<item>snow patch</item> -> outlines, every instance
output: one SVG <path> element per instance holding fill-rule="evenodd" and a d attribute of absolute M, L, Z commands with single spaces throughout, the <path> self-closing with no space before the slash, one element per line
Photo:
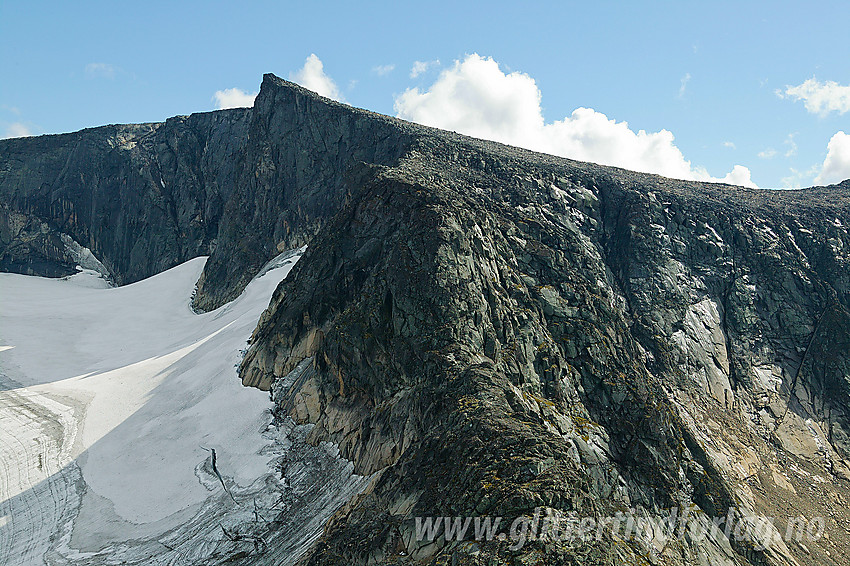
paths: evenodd
<path fill-rule="evenodd" d="M 110 288 L 99 266 L 60 280 L 0 273 L 0 365 L 0 522 L 0 563 L 42 565 L 49 554 L 71 564 L 174 564 L 205 563 L 231 543 L 223 537 L 220 524 L 233 531 L 255 520 L 254 500 L 267 515 L 274 516 L 276 503 L 286 489 L 314 490 L 316 480 L 329 485 L 328 493 L 311 499 L 299 494 L 301 524 L 291 524 L 289 547 L 301 549 L 317 536 L 332 511 L 364 487 L 366 479 L 354 475 L 351 465 L 324 449 L 291 440 L 287 435 L 305 436 L 298 426 L 278 427 L 273 421 L 267 392 L 242 387 L 236 373 L 245 345 L 276 287 L 303 253 L 304 248 L 284 253 L 272 260 L 235 300 L 214 311 L 195 315 L 189 301 L 207 258 L 197 258 L 136 284 Z M 296 450 L 315 461 L 322 474 L 308 468 L 283 481 L 279 471 L 288 451 Z M 217 461 L 213 471 L 209 449 L 216 449 Z"/>

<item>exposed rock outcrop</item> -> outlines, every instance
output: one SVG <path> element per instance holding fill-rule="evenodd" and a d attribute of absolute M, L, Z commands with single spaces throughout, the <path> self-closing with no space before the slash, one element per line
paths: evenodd
<path fill-rule="evenodd" d="M 340 512 L 308 562 L 345 564 L 441 562 L 478 563 L 559 563 L 778 564 L 825 563 L 848 548 L 844 513 L 830 520 L 831 539 L 791 548 L 780 537 L 791 514 L 827 516 L 835 510 L 791 494 L 813 471 L 785 476 L 789 459 L 820 470 L 824 493 L 847 497 L 844 430 L 847 402 L 848 264 L 850 186 L 780 193 L 678 181 L 541 156 L 500 146 L 430 134 L 420 137 L 397 166 L 380 171 L 317 236 L 291 278 L 281 285 L 260 323 L 242 367 L 243 382 L 271 388 L 282 415 L 314 424 L 311 439 L 336 442 L 361 474 L 378 473 L 369 491 Z M 778 518 L 771 545 L 728 537 L 712 544 L 681 538 L 657 547 L 646 541 L 607 537 L 577 545 L 536 541 L 512 552 L 507 542 L 416 541 L 414 517 L 531 516 L 540 508 L 602 518 L 630 508 L 660 519 L 669 508 L 692 506 L 711 518 L 737 513 Z M 316 367 L 307 379 L 279 380 L 306 358 Z"/>
<path fill-rule="evenodd" d="M 132 283 L 199 255 L 209 254 L 213 248 L 223 210 L 235 186 L 235 177 L 245 143 L 250 110 L 238 109 L 169 119 L 166 123 L 100 127 L 69 134 L 0 140 L 0 201 L 12 212 L 25 217 L 32 225 L 43 225 L 42 233 L 55 244 L 63 233 L 79 245 L 88 249 L 103 263 L 117 284 Z M 31 272 L 50 276 L 67 270 L 67 262 L 41 244 L 16 233 L 2 241 L 0 262 L 9 263 L 9 270 L 18 271 L 16 258 L 27 254 Z"/>
<path fill-rule="evenodd" d="M 242 166 L 236 179 L 237 187 L 232 198 L 227 202 L 218 234 L 218 244 L 206 267 L 195 303 L 197 308 L 210 309 L 234 298 L 265 262 L 284 250 L 298 247 L 308 242 L 350 199 L 350 195 L 372 175 L 370 166 L 394 164 L 406 151 L 416 126 L 324 99 L 305 89 L 267 74 L 254 104 Z"/>
<path fill-rule="evenodd" d="M 0 230 L 3 268 L 60 275 L 78 263 L 67 240 L 90 249 L 121 284 L 196 254 L 211 253 L 194 303 L 207 309 L 233 298 L 269 257 L 309 242 L 307 252 L 280 286 L 258 325 L 240 370 L 243 383 L 271 390 L 280 418 L 313 425 L 308 442 L 331 441 L 372 483 L 338 511 L 303 561 L 312 564 L 837 564 L 850 548 L 850 253 L 850 183 L 796 191 L 759 191 L 724 185 L 686 182 L 546 156 L 402 122 L 335 103 L 267 74 L 254 108 L 177 118 L 160 125 L 114 126 L 72 134 L 0 143 Z M 559 512 L 596 519 L 624 512 L 650 519 L 665 518 L 671 508 L 692 509 L 696 522 L 709 526 L 717 517 L 776 517 L 776 524 L 751 537 L 623 537 L 607 528 L 586 540 L 529 540 L 519 549 L 508 540 L 457 541 L 416 537 L 415 517 L 528 517 Z M 825 538 L 783 541 L 787 520 L 800 515 L 824 518 Z M 232 561 L 260 565 L 264 557 L 252 554 Z"/>
<path fill-rule="evenodd" d="M 74 265 L 59 243 L 61 233 L 90 250 L 102 261 L 117 284 L 132 283 L 199 255 L 211 255 L 195 297 L 195 307 L 201 310 L 213 309 L 236 297 L 262 266 L 281 251 L 304 245 L 346 203 L 351 191 L 372 174 L 370 165 L 393 165 L 411 143 L 411 133 L 424 128 L 339 104 L 271 75 L 265 76 L 253 109 L 234 109 L 173 118 L 163 123 L 98 127 L 70 134 L 0 140 L 0 201 L 7 209 L 0 222 L 20 227 L 14 232 L 2 230 L 0 266 L 11 271 L 59 277 L 73 271 Z"/>

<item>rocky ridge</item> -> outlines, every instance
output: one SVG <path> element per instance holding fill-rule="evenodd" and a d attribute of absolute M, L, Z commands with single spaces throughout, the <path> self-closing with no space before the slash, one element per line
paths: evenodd
<path fill-rule="evenodd" d="M 395 167 L 381 169 L 315 239 L 294 277 L 281 285 L 257 328 L 242 368 L 243 383 L 272 388 L 281 415 L 315 424 L 311 439 L 336 442 L 361 474 L 376 474 L 370 489 L 337 514 L 309 563 L 507 563 L 826 564 L 847 553 L 847 517 L 828 505 L 812 507 L 802 485 L 819 476 L 828 502 L 845 500 L 848 474 L 846 441 L 848 304 L 848 185 L 791 192 L 771 192 L 672 180 L 547 157 L 482 142 L 429 135 L 421 137 Z M 676 539 L 658 547 L 647 541 L 611 539 L 568 545 L 539 541 L 516 552 L 503 542 L 415 541 L 413 517 L 528 516 L 543 508 L 602 518 L 629 509 L 661 518 L 669 508 L 694 506 L 710 518 L 738 513 L 778 517 L 772 545 L 726 539 L 714 545 Z M 831 538 L 807 545 L 785 544 L 780 538 L 793 511 L 827 517 Z M 308 379 L 280 380 L 305 358 L 317 368 Z"/>
<path fill-rule="evenodd" d="M 200 255 L 211 255 L 195 299 L 195 308 L 209 311 L 236 297 L 263 265 L 281 251 L 302 246 L 343 206 L 352 188 L 370 174 L 365 164 L 391 165 L 404 151 L 418 126 L 341 105 L 271 75 L 266 75 L 253 108 L 225 110 L 172 118 L 163 123 L 106 126 L 67 134 L 0 140 L 0 268 L 19 273 L 52 276 L 66 275 L 75 272 L 74 254 L 62 241 L 73 240 L 78 248 L 91 249 L 117 284 L 133 283 Z"/>
<path fill-rule="evenodd" d="M 194 257 L 211 253 L 223 209 L 235 186 L 235 173 L 245 141 L 249 110 L 239 109 L 174 118 L 159 124 L 107 126 L 66 134 L 4 140 L 0 142 L 0 261 L 8 271 L 45 275 L 74 273 L 75 262 L 71 249 L 62 243 L 63 236 L 92 251 L 118 285 L 134 282 L 162 271 Z"/>
<path fill-rule="evenodd" d="M 302 562 L 314 564 L 840 564 L 850 553 L 848 401 L 850 369 L 850 184 L 782 192 L 680 181 L 546 156 L 406 123 L 337 104 L 267 74 L 254 109 L 203 114 L 155 125 L 117 127 L 0 143 L 1 267 L 47 274 L 72 268 L 61 234 L 90 249 L 120 284 L 188 255 L 212 252 L 195 303 L 205 309 L 234 297 L 265 260 L 282 250 L 309 243 L 308 251 L 279 287 L 258 325 L 240 370 L 243 383 L 271 390 L 280 419 L 311 425 L 308 442 L 332 441 L 371 484 L 337 512 Z M 622 538 L 608 531 L 589 541 L 529 541 L 517 550 L 507 541 L 416 540 L 414 517 L 524 516 L 557 511 L 596 519 L 625 511 L 661 519 L 672 507 L 692 507 L 700 522 L 735 513 L 779 518 L 768 540 Z M 824 516 L 826 537 L 803 543 L 781 541 L 787 518 Z M 153 140 L 192 138 L 188 153 L 171 150 L 179 177 L 157 178 L 152 167 L 165 150 Z M 98 174 L 86 178 L 75 151 L 90 161 L 105 151 Z M 116 139 L 127 130 L 132 136 L 111 149 L 89 137 Z M 233 561 L 260 564 L 264 556 L 248 554 Z M 126 195 L 125 183 L 145 189 Z M 83 185 L 75 179 L 109 179 Z"/>

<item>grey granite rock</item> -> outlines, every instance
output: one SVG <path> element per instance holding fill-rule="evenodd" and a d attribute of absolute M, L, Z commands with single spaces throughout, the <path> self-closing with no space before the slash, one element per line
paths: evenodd
<path fill-rule="evenodd" d="M 163 123 L 93 128 L 69 134 L 0 140 L 0 203 L 31 223 L 44 225 L 53 239 L 64 233 L 82 247 L 88 248 L 104 264 L 117 284 L 126 284 L 148 277 L 198 255 L 209 254 L 217 237 L 219 220 L 236 184 L 235 177 L 245 142 L 250 110 L 240 109 L 171 118 Z M 28 245 L 29 265 L 42 266 L 29 272 L 50 276 L 61 274 L 67 263 L 40 246 L 31 246 L 23 235 L 2 240 L 0 263 L 12 271 L 18 271 L 15 252 Z"/>

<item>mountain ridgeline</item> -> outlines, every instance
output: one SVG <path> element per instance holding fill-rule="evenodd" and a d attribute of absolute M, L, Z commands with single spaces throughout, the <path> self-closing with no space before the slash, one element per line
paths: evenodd
<path fill-rule="evenodd" d="M 308 242 L 328 220 L 339 211 L 364 172 L 359 165 L 392 165 L 408 149 L 416 126 L 321 99 L 294 84 L 266 75 L 253 109 L 233 109 L 172 118 L 163 123 L 107 126 L 72 133 L 0 141 L 0 268 L 12 272 L 51 276 L 74 273 L 77 255 L 61 242 L 69 237 L 95 254 L 117 284 L 133 283 L 199 255 L 212 255 L 199 285 L 195 307 L 201 310 L 213 309 L 236 297 L 270 257 Z"/>
<path fill-rule="evenodd" d="M 236 297 L 267 261 L 284 251 L 308 244 L 307 251 L 276 291 L 253 336 L 239 371 L 244 384 L 270 390 L 278 418 L 313 424 L 309 442 L 331 441 L 369 485 L 334 514 L 318 541 L 299 560 L 305 564 L 842 564 L 850 548 L 850 183 L 792 191 L 765 191 L 677 180 L 548 156 L 420 126 L 339 104 L 267 74 L 253 108 L 196 114 L 156 124 L 102 127 L 69 134 L 0 141 L 0 269 L 22 273 L 63 277 L 81 265 L 101 269 L 119 285 L 137 281 L 198 255 L 210 255 L 193 301 L 197 310 L 211 310 Z M 672 508 L 693 510 L 693 521 L 708 526 L 714 518 L 774 517 L 775 525 L 749 537 L 629 536 L 601 527 L 596 537 L 530 538 L 518 548 L 510 541 L 417 537 L 416 517 L 503 517 L 507 527 L 516 518 L 557 513 L 599 519 L 626 512 L 645 518 L 666 518 Z M 227 563 L 276 564 L 274 522 L 255 527 L 266 546 Z M 825 538 L 784 540 L 789 517 L 823 517 Z"/>

